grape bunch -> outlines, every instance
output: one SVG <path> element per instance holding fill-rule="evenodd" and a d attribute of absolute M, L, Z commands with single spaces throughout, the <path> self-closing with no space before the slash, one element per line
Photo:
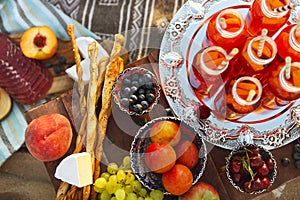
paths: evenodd
<path fill-rule="evenodd" d="M 120 101 L 121 105 L 130 111 L 139 114 L 146 110 L 155 102 L 157 94 L 157 87 L 158 87 L 153 75 L 149 72 L 144 72 L 142 73 L 138 71 L 137 72 L 126 75 L 123 79 L 120 91 Z"/>
<path fill-rule="evenodd" d="M 108 164 L 106 172 L 102 172 L 100 177 L 95 181 L 94 186 L 94 190 L 98 193 L 98 199 L 101 200 L 111 200 L 109 199 L 116 200 L 164 200 L 164 193 L 159 190 L 154 190 L 150 191 L 143 187 L 139 180 L 136 179 L 134 175 L 130 169 L 130 159 L 128 155 L 123 158 L 123 162 L 119 167 L 116 163 L 112 162 Z"/>
<path fill-rule="evenodd" d="M 271 158 L 271 155 L 265 150 L 254 145 L 249 145 L 244 147 L 243 147 L 235 152 L 229 160 L 228 164 L 228 168 L 229 176 L 232 180 L 236 186 L 237 186 L 242 190 L 248 193 L 256 192 L 260 192 L 266 189 L 270 186 L 271 182 L 274 178 L 275 164 L 276 166 L 275 160 Z"/>

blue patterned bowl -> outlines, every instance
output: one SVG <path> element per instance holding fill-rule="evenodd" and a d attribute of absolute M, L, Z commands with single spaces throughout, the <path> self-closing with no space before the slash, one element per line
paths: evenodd
<path fill-rule="evenodd" d="M 197 147 L 199 151 L 199 160 L 196 166 L 191 170 L 193 175 L 193 185 L 199 180 L 203 173 L 206 165 L 207 159 L 207 153 L 206 146 L 201 136 L 190 126 L 185 122 L 178 118 L 174 117 L 161 117 L 153 120 L 149 122 L 139 129 L 132 143 L 130 151 L 131 167 L 138 180 L 147 188 L 151 190 L 156 189 L 163 191 L 165 194 L 169 194 L 164 188 L 162 184 L 162 175 L 152 172 L 146 165 L 144 161 L 144 153 L 148 145 L 152 143 L 149 135 L 151 127 L 158 121 L 170 120 L 179 124 L 180 124 L 181 134 L 181 138 L 191 140 Z"/>

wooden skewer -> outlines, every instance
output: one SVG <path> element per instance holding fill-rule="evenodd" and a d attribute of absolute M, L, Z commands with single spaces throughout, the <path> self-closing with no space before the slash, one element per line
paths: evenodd
<path fill-rule="evenodd" d="M 246 101 L 249 102 L 251 102 L 256 94 L 255 90 L 251 89 L 248 94 Z"/>
<path fill-rule="evenodd" d="M 285 68 L 286 66 L 285 71 L 285 77 L 286 79 L 290 79 L 291 75 L 291 71 L 290 73 L 291 67 L 291 56 L 290 58 L 289 56 L 285 58 Z"/>
<path fill-rule="evenodd" d="M 227 27 L 226 21 L 224 17 L 221 17 L 220 20 L 220 25 L 222 29 L 226 29 Z"/>

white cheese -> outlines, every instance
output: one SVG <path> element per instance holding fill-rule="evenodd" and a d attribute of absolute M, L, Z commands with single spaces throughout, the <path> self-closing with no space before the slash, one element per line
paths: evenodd
<path fill-rule="evenodd" d="M 73 154 L 64 158 L 56 168 L 55 177 L 59 179 L 72 185 L 74 185 L 78 187 L 83 187 L 92 184 L 93 182 L 92 167 L 91 158 L 90 154 L 86 152 L 81 152 L 83 153 L 79 153 Z"/>

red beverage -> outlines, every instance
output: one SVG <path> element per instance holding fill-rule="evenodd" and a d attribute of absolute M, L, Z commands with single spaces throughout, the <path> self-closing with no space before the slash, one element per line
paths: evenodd
<path fill-rule="evenodd" d="M 244 28 L 245 25 L 243 17 L 236 9 L 226 9 L 218 14 L 213 16 L 208 24 L 206 35 L 206 37 L 203 42 L 202 46 L 204 47 L 213 46 L 220 46 L 226 50 L 227 51 L 229 51 L 234 48 L 239 46 L 246 40 L 246 36 Z"/>
<path fill-rule="evenodd" d="M 248 76 L 243 76 L 236 79 L 232 79 L 228 84 L 227 88 L 226 89 L 226 106 L 227 104 L 226 117 L 228 119 L 236 119 L 248 114 L 254 111 L 261 105 L 262 87 L 260 81 L 256 78 Z"/>
<path fill-rule="evenodd" d="M 229 62 L 225 62 L 228 56 L 226 52 L 223 48 L 216 46 L 210 46 L 199 51 L 195 56 L 192 64 L 192 68 L 189 73 L 189 80 L 190 84 L 193 88 L 196 94 L 207 95 L 213 94 L 225 83 L 228 72 L 228 68 Z"/>
<path fill-rule="evenodd" d="M 281 62 L 281 63 L 277 65 L 272 67 L 268 76 L 269 77 L 267 83 L 264 87 L 264 99 L 263 101 L 265 106 L 269 107 L 273 106 L 273 107 L 286 105 L 292 101 L 297 100 L 300 96 L 300 64 L 298 63 L 292 63 L 291 65 L 290 72 L 290 76 L 288 79 L 286 76 L 286 67 L 287 69 L 285 62 Z"/>
<path fill-rule="evenodd" d="M 257 75 L 263 72 L 275 58 L 277 53 L 277 46 L 273 39 L 271 37 L 265 36 L 264 39 L 262 35 L 250 38 L 249 37 L 246 41 L 241 54 L 238 58 L 238 63 L 240 64 L 235 66 L 235 72 L 240 74 L 247 75 Z M 264 41 L 262 48 L 260 43 L 263 39 Z M 261 49 L 261 54 L 259 53 L 259 49 Z"/>
<path fill-rule="evenodd" d="M 290 0 L 255 0 L 250 8 L 249 12 L 248 12 L 245 20 L 246 22 L 246 27 L 247 31 L 250 35 L 255 36 L 259 34 L 263 28 L 265 28 L 269 30 L 268 35 L 271 36 L 273 35 L 287 22 L 290 15 L 290 9 L 284 9 L 285 11 L 278 12 L 273 10 L 290 4 Z"/>
<path fill-rule="evenodd" d="M 275 39 L 275 41 L 278 47 L 278 53 L 282 59 L 284 59 L 288 56 L 290 56 L 293 62 L 300 62 L 300 32 L 298 35 L 296 34 L 297 30 L 297 25 L 290 25 L 286 27 L 285 27 Z"/>

